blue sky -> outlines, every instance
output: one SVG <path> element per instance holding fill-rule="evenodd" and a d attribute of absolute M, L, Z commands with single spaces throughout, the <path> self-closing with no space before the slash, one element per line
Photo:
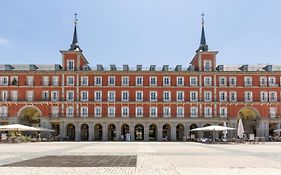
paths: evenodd
<path fill-rule="evenodd" d="M 179 64 L 187 66 L 194 55 L 199 45 L 201 28 L 201 15 L 203 10 L 205 14 L 205 28 L 207 43 L 210 49 L 219 51 L 217 59 L 217 64 L 256 64 L 260 63 L 281 64 L 280 42 L 281 38 L 281 16 L 280 11 L 281 1 L 277 0 L 200 0 L 101 0 L 85 0 L 81 1 L 67 0 L 50 0 L 46 1 L 30 0 L 22 1 L 10 0 L 1 2 L 0 13 L 0 64 L 14 63 L 29 64 L 35 64 L 42 63 L 46 64 L 61 63 L 61 56 L 59 50 L 68 50 L 71 43 L 73 32 L 73 13 L 78 12 L 78 36 L 79 44 L 91 66 L 102 63 L 105 67 L 115 63 L 118 67 L 126 63 L 132 66 L 139 64 L 146 66 L 153 64 L 160 66 L 167 64 L 173 66 Z"/>

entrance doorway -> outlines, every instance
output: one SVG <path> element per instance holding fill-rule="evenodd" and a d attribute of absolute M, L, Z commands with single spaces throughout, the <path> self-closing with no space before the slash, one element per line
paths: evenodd
<path fill-rule="evenodd" d="M 255 109 L 251 107 L 245 107 L 239 111 L 238 114 L 238 120 L 241 119 L 242 119 L 242 121 L 244 129 L 244 133 L 248 135 L 249 134 L 255 134 L 256 137 L 257 133 L 257 129 L 260 121 L 260 117 L 259 112 Z"/>
<path fill-rule="evenodd" d="M 96 124 L 94 127 L 94 140 L 101 141 L 102 141 L 102 125 L 100 124 Z"/>
<path fill-rule="evenodd" d="M 75 139 L 75 126 L 72 124 L 68 124 L 67 127 L 67 133 L 66 137 L 67 135 L 67 140 L 72 141 L 76 140 Z"/>
<path fill-rule="evenodd" d="M 168 141 L 171 139 L 171 126 L 169 124 L 165 124 L 164 126 L 163 124 L 163 140 Z"/>
<path fill-rule="evenodd" d="M 116 126 L 113 124 L 109 124 L 108 127 L 108 140 L 111 141 L 116 141 Z"/>
<path fill-rule="evenodd" d="M 178 124 L 176 128 L 176 140 L 179 141 L 183 141 L 184 133 L 184 126 L 182 124 Z"/>
<path fill-rule="evenodd" d="M 140 141 L 144 140 L 144 129 L 143 125 L 139 124 L 138 123 L 135 127 L 135 139 L 136 141 Z"/>
<path fill-rule="evenodd" d="M 89 128 L 87 124 L 82 124 L 81 127 L 81 141 L 88 141 L 89 139 Z"/>
<path fill-rule="evenodd" d="M 155 124 L 151 124 L 149 127 L 149 141 L 156 141 L 157 139 L 157 126 Z"/>

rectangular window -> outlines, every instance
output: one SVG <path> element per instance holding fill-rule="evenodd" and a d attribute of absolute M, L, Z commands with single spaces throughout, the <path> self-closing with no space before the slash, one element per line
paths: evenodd
<path fill-rule="evenodd" d="M 121 109 L 122 113 L 121 116 L 124 117 L 129 117 L 129 107 L 122 107 Z"/>
<path fill-rule="evenodd" d="M 81 101 L 88 101 L 88 91 L 81 91 Z"/>
<path fill-rule="evenodd" d="M 211 60 L 204 60 L 204 71 L 211 71 L 212 69 L 212 64 Z"/>
<path fill-rule="evenodd" d="M 81 79 L 81 86 L 88 86 L 88 77 L 86 76 L 82 76 Z"/>
<path fill-rule="evenodd" d="M 209 102 L 212 101 L 212 92 L 210 91 L 205 91 L 204 94 L 204 100 L 205 102 Z"/>
<path fill-rule="evenodd" d="M 268 77 L 268 85 L 271 86 L 275 86 L 276 84 L 276 77 Z"/>
<path fill-rule="evenodd" d="M 111 86 L 115 86 L 115 76 L 109 76 L 108 79 L 108 85 Z"/>
<path fill-rule="evenodd" d="M 32 91 L 27 91 L 26 97 L 28 98 L 25 100 L 29 101 L 33 101 L 34 97 L 34 92 Z"/>
<path fill-rule="evenodd" d="M 236 86 L 236 77 L 229 77 L 229 85 L 232 86 Z"/>
<path fill-rule="evenodd" d="M 143 117 L 143 107 L 136 107 L 136 117 Z"/>
<path fill-rule="evenodd" d="M 108 117 L 115 117 L 115 107 L 108 107 Z"/>
<path fill-rule="evenodd" d="M 277 92 L 269 92 L 269 102 L 276 102 L 277 100 Z"/>
<path fill-rule="evenodd" d="M 168 102 L 166 101 L 171 101 L 171 92 L 169 91 L 164 91 L 163 94 L 163 101 Z"/>
<path fill-rule="evenodd" d="M 59 99 L 59 92 L 57 91 L 52 91 L 51 94 L 51 101 L 58 101 Z"/>
<path fill-rule="evenodd" d="M 53 76 L 52 79 L 52 85 L 54 86 L 58 86 L 59 84 L 59 77 L 57 76 Z"/>
<path fill-rule="evenodd" d="M 264 91 L 261 91 L 260 94 L 260 101 L 263 102 L 267 102 L 268 100 L 268 92 Z"/>
<path fill-rule="evenodd" d="M 198 92 L 196 91 L 191 91 L 190 94 L 190 101 L 194 102 L 198 101 Z"/>
<path fill-rule="evenodd" d="M 136 79 L 136 85 L 139 86 L 143 86 L 143 77 L 141 76 L 137 76 Z"/>
<path fill-rule="evenodd" d="M 122 76 L 122 86 L 128 86 L 129 84 L 129 77 L 127 76 Z"/>
<path fill-rule="evenodd" d="M 163 117 L 171 117 L 171 108 L 169 107 L 163 107 Z"/>
<path fill-rule="evenodd" d="M 51 116 L 54 117 L 58 117 L 59 115 L 59 106 L 52 106 L 51 109 Z"/>
<path fill-rule="evenodd" d="M 177 107 L 177 117 L 184 117 L 184 107 Z"/>
<path fill-rule="evenodd" d="M 157 91 L 150 91 L 150 101 L 157 101 Z"/>
<path fill-rule="evenodd" d="M 74 107 L 72 106 L 67 106 L 66 109 L 66 117 L 74 117 Z"/>
<path fill-rule="evenodd" d="M 221 91 L 223 92 L 219 92 L 219 101 L 222 102 L 226 102 L 227 100 L 227 92 Z"/>
<path fill-rule="evenodd" d="M 252 102 L 252 92 L 250 91 L 246 91 L 244 94 L 245 102 Z"/>
<path fill-rule="evenodd" d="M 69 86 L 74 86 L 75 82 L 74 81 L 74 76 L 67 76 L 67 80 L 66 84 Z"/>
<path fill-rule="evenodd" d="M 157 86 L 157 77 L 153 76 L 151 76 L 150 79 L 150 86 Z"/>
<path fill-rule="evenodd" d="M 49 99 L 49 91 L 42 91 L 42 100 L 44 101 L 48 101 Z"/>
<path fill-rule="evenodd" d="M 102 91 L 95 91 L 95 101 L 102 101 Z"/>
<path fill-rule="evenodd" d="M 191 107 L 190 110 L 190 117 L 198 117 L 198 107 Z"/>
<path fill-rule="evenodd" d="M 98 86 L 102 86 L 102 77 L 98 76 L 96 77 L 95 78 L 95 85 Z"/>
<path fill-rule="evenodd" d="M 190 77 L 190 86 L 198 86 L 198 78 L 196 77 Z"/>
<path fill-rule="evenodd" d="M 122 101 L 129 101 L 129 91 L 122 91 Z"/>
<path fill-rule="evenodd" d="M 74 101 L 74 91 L 67 91 L 66 94 L 66 100 L 69 101 Z"/>
<path fill-rule="evenodd" d="M 225 107 L 220 107 L 220 117 L 227 117 L 227 108 Z"/>
<path fill-rule="evenodd" d="M 252 77 L 247 76 L 245 77 L 244 78 L 244 85 L 247 86 L 252 86 Z"/>
<path fill-rule="evenodd" d="M 177 91 L 177 101 L 184 101 L 184 91 Z"/>
<path fill-rule="evenodd" d="M 211 86 L 212 84 L 212 77 L 204 77 L 204 86 Z"/>
<path fill-rule="evenodd" d="M 83 106 L 82 108 L 81 106 L 81 114 L 80 112 L 81 117 L 88 117 L 88 107 L 87 106 Z"/>
<path fill-rule="evenodd" d="M 11 80 L 10 85 L 14 86 L 18 86 L 18 76 L 11 76 L 10 80 L 10 82 Z"/>
<path fill-rule="evenodd" d="M 0 79 L 0 86 L 8 86 L 9 82 L 8 84 L 9 80 L 8 82 L 8 76 L 1 76 Z"/>
<path fill-rule="evenodd" d="M 108 91 L 108 101 L 115 101 L 115 91 Z"/>
<path fill-rule="evenodd" d="M 0 106 L 0 117 L 7 117 L 8 115 L 8 106 Z"/>
<path fill-rule="evenodd" d="M 102 107 L 95 107 L 94 110 L 94 116 L 97 117 L 101 117 L 102 115 Z"/>
<path fill-rule="evenodd" d="M 74 70 L 74 60 L 67 60 L 67 70 Z"/>
<path fill-rule="evenodd" d="M 16 90 L 12 90 L 11 93 L 11 100 L 13 101 L 17 101 L 18 99 L 18 91 Z"/>
<path fill-rule="evenodd" d="M 219 77 L 219 86 L 226 86 L 227 85 L 226 81 L 226 77 Z"/>
<path fill-rule="evenodd" d="M 49 76 L 43 76 L 42 79 L 42 85 L 45 86 L 49 86 Z"/>
<path fill-rule="evenodd" d="M 170 84 L 170 77 L 168 76 L 164 76 L 163 79 L 163 86 L 169 86 Z"/>
<path fill-rule="evenodd" d="M 8 101 L 8 91 L 2 91 L 2 101 Z"/>
<path fill-rule="evenodd" d="M 157 107 L 150 107 L 150 117 L 157 117 Z"/>
<path fill-rule="evenodd" d="M 232 92 L 229 93 L 229 95 L 230 97 L 229 96 L 230 102 L 236 102 L 237 100 L 237 93 L 232 91 Z"/>
<path fill-rule="evenodd" d="M 33 86 L 34 84 L 34 77 L 32 76 L 27 76 L 27 85 L 29 86 Z"/>
<path fill-rule="evenodd" d="M 143 101 L 143 91 L 136 91 L 136 101 Z"/>
<path fill-rule="evenodd" d="M 211 117 L 212 117 L 212 108 L 210 107 L 205 107 L 204 110 L 204 115 L 206 118 Z"/>
<path fill-rule="evenodd" d="M 260 86 L 267 86 L 267 77 L 265 76 L 261 76 L 260 79 Z"/>
<path fill-rule="evenodd" d="M 177 79 L 177 86 L 183 86 L 184 84 L 184 77 L 180 76 L 178 76 Z"/>

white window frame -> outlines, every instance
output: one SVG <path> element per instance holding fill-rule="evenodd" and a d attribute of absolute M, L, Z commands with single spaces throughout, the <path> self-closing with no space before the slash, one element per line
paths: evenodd
<path fill-rule="evenodd" d="M 49 76 L 43 76 L 42 79 L 42 85 L 45 86 L 49 86 Z"/>
<path fill-rule="evenodd" d="M 108 109 L 108 117 L 115 117 L 116 113 L 116 108 L 113 106 L 109 106 Z"/>
<path fill-rule="evenodd" d="M 127 106 L 122 106 L 121 109 L 121 117 L 129 117 L 129 107 Z"/>
<path fill-rule="evenodd" d="M 184 107 L 182 106 L 178 106 L 177 109 L 177 117 L 179 118 L 183 118 L 184 116 Z M 182 112 L 179 112 L 180 111 Z"/>
<path fill-rule="evenodd" d="M 81 86 L 88 86 L 89 82 L 89 77 L 87 76 L 81 76 L 81 81 L 80 79 L 81 83 L 80 81 Z"/>
<path fill-rule="evenodd" d="M 158 99 L 157 95 L 157 91 L 150 91 L 150 101 L 157 101 Z M 154 93 L 155 95 L 155 99 L 152 98 L 152 94 Z"/>
<path fill-rule="evenodd" d="M 87 91 L 81 91 L 80 94 L 80 100 L 83 101 L 89 101 L 89 92 Z M 85 96 L 84 97 L 84 95 L 85 95 Z"/>
<path fill-rule="evenodd" d="M 212 116 L 212 107 L 204 107 L 204 117 L 207 118 L 211 118 Z"/>
<path fill-rule="evenodd" d="M 260 94 L 260 101 L 263 102 L 268 102 L 268 92 L 266 91 L 261 91 Z"/>
<path fill-rule="evenodd" d="M 229 78 L 229 86 L 236 86 L 237 84 L 237 78 L 233 76 L 232 76 L 230 77 Z"/>
<path fill-rule="evenodd" d="M 268 85 L 271 86 L 276 86 L 277 85 L 276 82 L 276 77 L 274 76 L 269 76 L 268 79 Z"/>
<path fill-rule="evenodd" d="M 171 77 L 169 76 L 163 76 L 163 86 L 170 86 L 171 84 Z"/>
<path fill-rule="evenodd" d="M 237 92 L 235 91 L 230 91 L 229 94 L 229 101 L 232 102 L 237 102 Z M 234 94 L 234 99 L 232 98 L 232 94 Z"/>
<path fill-rule="evenodd" d="M 204 67 L 204 71 L 212 71 L 212 61 L 210 60 L 204 60 L 203 63 Z M 207 62 L 209 65 L 210 66 L 207 66 Z"/>
<path fill-rule="evenodd" d="M 193 102 L 197 102 L 198 100 L 198 91 L 190 91 L 190 101 Z M 193 100 L 193 92 L 195 94 L 195 98 Z"/>
<path fill-rule="evenodd" d="M 150 113 L 149 111 L 150 117 L 152 117 L 153 118 L 158 116 L 157 110 L 158 110 L 156 106 L 153 106 L 149 108 Z"/>
<path fill-rule="evenodd" d="M 178 101 L 183 102 L 185 98 L 184 93 L 184 91 L 178 91 L 176 92 L 177 98 L 176 96 L 177 100 Z M 182 99 L 179 98 L 179 94 L 183 94 L 181 96 Z"/>
<path fill-rule="evenodd" d="M 49 91 L 44 90 L 44 92 L 43 90 L 41 96 L 42 94 L 42 101 L 49 101 Z"/>
<path fill-rule="evenodd" d="M 253 100 L 253 95 L 252 91 L 246 91 L 245 90 L 244 95 L 245 102 L 252 102 Z M 248 94 L 250 96 L 248 99 Z"/>
<path fill-rule="evenodd" d="M 268 98 L 269 102 L 276 102 L 277 100 L 277 92 L 275 91 L 270 91 L 268 94 Z M 274 94 L 274 98 L 272 98 L 271 94 Z"/>
<path fill-rule="evenodd" d="M 244 86 L 252 86 L 253 83 L 252 78 L 251 76 L 245 76 L 244 79 Z"/>
<path fill-rule="evenodd" d="M 59 84 L 59 76 L 52 76 L 52 86 L 58 86 Z"/>
<path fill-rule="evenodd" d="M 136 91 L 135 96 L 135 101 L 143 101 L 143 91 Z M 141 98 L 138 98 L 138 94 L 141 94 Z"/>
<path fill-rule="evenodd" d="M 121 82 L 122 86 L 129 86 L 129 76 L 122 76 L 121 78 Z"/>
<path fill-rule="evenodd" d="M 198 77 L 196 76 L 190 76 L 190 86 L 198 86 Z"/>
<path fill-rule="evenodd" d="M 138 86 L 143 86 L 143 76 L 136 76 L 136 80 L 135 85 Z M 141 82 L 137 81 L 140 80 L 141 80 Z"/>
<path fill-rule="evenodd" d="M 30 86 L 34 86 L 34 76 L 29 76 L 25 77 L 27 78 L 27 85 Z"/>
<path fill-rule="evenodd" d="M 94 109 L 94 116 L 97 117 L 101 117 L 102 115 L 102 107 L 100 106 L 95 106 Z"/>
<path fill-rule="evenodd" d="M 150 86 L 157 86 L 157 77 L 155 76 L 150 76 L 149 78 L 149 82 Z M 154 83 L 151 82 L 153 82 L 152 79 L 155 79 Z"/>
<path fill-rule="evenodd" d="M 26 101 L 33 101 L 34 99 L 34 91 L 33 90 L 29 90 L 27 91 L 26 92 Z"/>
<path fill-rule="evenodd" d="M 73 76 L 67 76 L 66 79 L 67 80 L 66 85 L 69 86 L 74 86 L 75 84 L 75 77 Z M 72 78 L 72 82 L 70 81 Z"/>
<path fill-rule="evenodd" d="M 9 97 L 8 91 L 4 90 L 6 91 L 2 91 L 1 94 L 2 101 L 8 101 Z"/>
<path fill-rule="evenodd" d="M 220 117 L 223 118 L 227 117 L 228 111 L 227 112 L 227 107 L 220 107 Z"/>
<path fill-rule="evenodd" d="M 219 76 L 219 86 L 227 86 L 227 80 L 226 82 L 227 78 L 224 76 Z"/>
<path fill-rule="evenodd" d="M 163 117 L 166 118 L 171 117 L 171 107 L 164 106 L 163 109 Z"/>
<path fill-rule="evenodd" d="M 74 59 L 68 59 L 67 62 L 67 70 L 75 70 L 75 68 Z M 72 66 L 71 64 L 72 62 Z"/>
<path fill-rule="evenodd" d="M 163 100 L 164 102 L 168 102 L 171 101 L 171 92 L 169 91 L 163 91 Z M 167 96 L 165 95 L 168 95 L 168 98 L 166 98 Z"/>
<path fill-rule="evenodd" d="M 182 76 L 177 76 L 177 86 L 184 86 L 184 77 Z M 181 80 L 181 81 L 180 82 L 180 80 Z"/>
<path fill-rule="evenodd" d="M 100 101 L 98 102 L 102 101 L 102 91 L 95 91 L 94 94 L 95 98 L 94 96 L 95 100 L 96 101 Z"/>
<path fill-rule="evenodd" d="M 144 113 L 143 107 L 139 107 L 139 106 L 135 108 L 135 116 L 138 117 L 143 117 L 143 113 Z"/>
<path fill-rule="evenodd" d="M 198 107 L 196 106 L 191 106 L 190 109 L 190 117 L 193 118 L 197 118 L 198 116 Z"/>
<path fill-rule="evenodd" d="M 116 77 L 114 76 L 108 76 L 108 86 L 115 86 L 116 84 Z M 113 81 L 112 82 L 112 80 L 113 80 Z"/>
<path fill-rule="evenodd" d="M 227 102 L 227 91 L 220 91 L 219 94 L 219 101 L 222 102 Z"/>
<path fill-rule="evenodd" d="M 121 101 L 129 101 L 129 91 L 122 91 L 121 94 Z M 123 94 L 127 94 L 126 97 L 128 98 L 123 98 L 126 96 Z"/>
<path fill-rule="evenodd" d="M 89 109 L 88 111 L 88 106 L 81 106 L 80 109 L 80 116 L 83 117 L 88 117 L 88 115 Z"/>
<path fill-rule="evenodd" d="M 260 79 L 260 86 L 267 86 L 267 77 L 265 76 L 261 76 Z"/>
<path fill-rule="evenodd" d="M 74 112 L 75 114 L 74 110 L 74 106 L 67 106 L 66 109 L 66 117 L 74 117 Z"/>
<path fill-rule="evenodd" d="M 115 101 L 116 99 L 116 92 L 114 91 L 108 91 L 108 101 Z M 112 97 L 112 95 L 113 95 L 113 96 Z"/>
<path fill-rule="evenodd" d="M 51 101 L 58 101 L 59 99 L 59 91 L 51 91 Z M 55 96 L 55 94 L 56 94 L 56 95 Z M 55 97 L 57 98 L 54 98 Z"/>
<path fill-rule="evenodd" d="M 212 91 L 204 91 L 204 101 L 207 102 L 211 102 L 212 100 Z"/>
<path fill-rule="evenodd" d="M 59 115 L 59 106 L 52 106 L 51 109 L 51 116 L 54 117 L 58 117 Z"/>
<path fill-rule="evenodd" d="M 17 101 L 18 99 L 18 91 L 16 90 L 12 90 L 11 93 L 11 100 L 13 101 Z"/>
<path fill-rule="evenodd" d="M 276 107 L 270 107 L 269 110 L 269 114 L 270 118 L 275 118 L 276 117 L 277 109 Z"/>
<path fill-rule="evenodd" d="M 8 106 L 0 106 L 0 117 L 7 117 L 8 115 Z"/>
<path fill-rule="evenodd" d="M 95 86 L 102 86 L 102 76 L 96 76 L 94 77 L 95 81 L 94 82 Z"/>
<path fill-rule="evenodd" d="M 212 86 L 212 77 L 210 76 L 205 76 L 204 79 L 204 86 Z"/>

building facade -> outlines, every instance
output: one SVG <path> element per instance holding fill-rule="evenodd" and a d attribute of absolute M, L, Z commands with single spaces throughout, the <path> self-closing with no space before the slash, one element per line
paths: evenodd
<path fill-rule="evenodd" d="M 62 51 L 62 65 L 0 65 L 0 124 L 20 123 L 32 126 L 39 126 L 56 130 L 52 135 L 59 135 L 62 140 L 90 141 L 103 140 L 118 140 L 122 137 L 128 137 L 132 140 L 141 141 L 161 141 L 165 138 L 171 141 L 181 141 L 192 134 L 196 137 L 203 137 L 203 133 L 193 133 L 189 131 L 195 128 L 213 124 L 222 125 L 225 121 L 228 126 L 237 128 L 238 119 L 242 119 L 245 130 L 245 133 L 267 138 L 274 134 L 272 130 L 280 128 L 281 120 L 281 66 L 275 65 L 217 65 L 216 59 L 217 51 L 209 51 L 206 41 L 203 21 L 202 26 L 200 45 L 191 62 L 186 68 L 180 65 L 171 69 L 167 64 L 160 68 L 152 65 L 147 69 L 138 64 L 134 69 L 125 64 L 121 69 L 112 64 L 108 69 L 99 64 L 94 68 L 90 67 L 88 62 L 78 44 L 76 26 L 77 21 L 75 21 L 73 40 L 70 49 Z M 228 137 L 233 137 L 237 134 L 231 130 Z"/>

